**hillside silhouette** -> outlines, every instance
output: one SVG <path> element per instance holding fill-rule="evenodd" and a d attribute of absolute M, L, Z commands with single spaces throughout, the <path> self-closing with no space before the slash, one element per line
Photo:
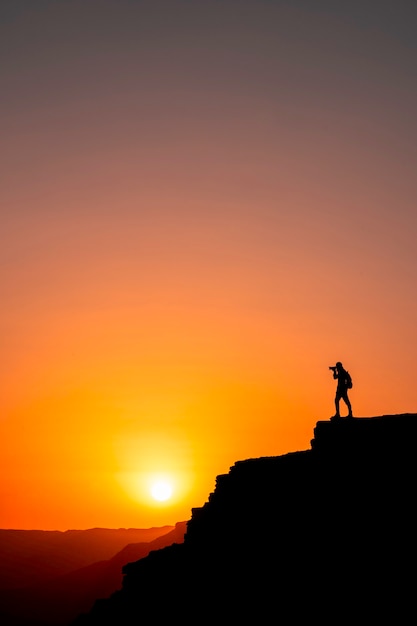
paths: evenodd
<path fill-rule="evenodd" d="M 126 563 L 143 558 L 150 552 L 183 540 L 187 522 L 180 522 L 175 525 L 148 529 L 94 529 L 62 532 L 50 531 L 18 531 L 8 530 L 0 531 L 0 555 L 8 554 L 8 559 L 1 561 L 2 573 L 0 592 L 0 625 L 5 626 L 55 626 L 67 624 L 81 612 L 90 610 L 98 597 L 107 597 L 122 586 L 122 568 Z M 7 578 L 7 573 L 14 574 Z"/>
<path fill-rule="evenodd" d="M 122 587 L 107 598 L 98 599 L 90 612 L 76 617 L 71 626 L 83 626 L 179 623 L 185 624 L 210 623 L 298 624 L 315 620 L 327 624 L 388 622 L 397 624 L 415 621 L 416 514 L 415 510 L 417 413 L 316 422 L 310 449 L 279 456 L 238 461 L 227 474 L 217 477 L 215 489 L 204 506 L 193 510 L 183 542 L 150 552 L 148 556 L 124 566 Z"/>
<path fill-rule="evenodd" d="M 122 528 L 118 529 L 96 528 L 81 530 L 53 531 L 0 529 L 0 589 L 20 588 L 40 583 L 102 560 L 108 559 L 124 548 L 127 544 L 149 542 L 173 530 L 174 526 L 164 526 L 147 529 Z"/>

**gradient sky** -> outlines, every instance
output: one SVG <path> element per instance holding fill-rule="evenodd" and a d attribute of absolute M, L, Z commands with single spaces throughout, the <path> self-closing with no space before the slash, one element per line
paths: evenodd
<path fill-rule="evenodd" d="M 340 359 L 354 377 L 350 396 L 356 417 L 417 411 L 416 361 L 417 189 L 417 11 L 415 1 L 227 0 L 1 0 L 0 7 L 1 90 L 0 369 L 0 528 L 53 529 L 104 527 L 149 527 L 190 519 L 192 508 L 205 504 L 217 478 L 238 460 L 308 449 L 316 422 L 332 416 L 335 385 L 328 367 Z M 173 498 L 165 503 L 153 502 L 148 491 L 157 476 L 172 482 Z"/>

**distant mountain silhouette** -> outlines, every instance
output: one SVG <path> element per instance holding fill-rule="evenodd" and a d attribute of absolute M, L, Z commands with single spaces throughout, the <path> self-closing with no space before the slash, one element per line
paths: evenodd
<path fill-rule="evenodd" d="M 141 529 L 124 528 L 118 529 L 94 528 L 85 530 L 51 531 L 0 529 L 0 589 L 5 589 L 21 587 L 39 583 L 104 559 L 109 559 L 128 544 L 133 543 L 149 542 L 173 530 L 175 526 L 164 526 L 159 528 Z"/>
<path fill-rule="evenodd" d="M 67 624 L 81 612 L 90 610 L 97 598 L 106 597 L 121 587 L 122 581 L 122 567 L 130 561 L 135 561 L 144 557 L 152 550 L 157 550 L 175 542 L 182 543 L 186 529 L 186 522 L 181 522 L 175 525 L 149 529 L 92 529 L 84 531 L 70 531 L 62 533 L 30 531 L 18 531 L 20 535 L 17 541 L 8 546 L 8 556 L 14 553 L 16 560 L 16 567 L 26 567 L 27 563 L 31 563 L 30 572 L 31 585 L 21 588 L 7 588 L 7 579 L 3 581 L 3 589 L 0 589 L 0 625 L 5 626 L 55 626 Z M 8 533 L 16 540 L 16 531 L 3 531 L 1 546 L 6 553 Z M 111 555 L 110 559 L 91 562 L 98 555 Z M 123 543 L 136 538 L 142 538 L 141 543 Z M 90 563 L 82 568 L 72 569 L 75 565 L 86 562 Z M 41 574 L 35 583 L 33 579 L 34 569 Z M 20 571 L 20 580 L 27 580 L 28 574 Z M 32 540 L 40 537 L 40 545 L 34 547 Z M 83 553 L 68 557 L 69 550 Z M 64 571 L 61 575 L 50 576 L 52 571 L 57 572 Z M 24 547 L 28 553 L 22 554 Z M 10 557 L 7 563 L 10 569 Z M 14 583 L 18 574 L 16 570 Z M 55 545 L 56 553 L 52 552 Z M 122 548 L 118 553 L 113 552 Z"/>
<path fill-rule="evenodd" d="M 184 541 L 149 553 L 146 557 L 123 566 L 123 587 L 106 598 L 97 600 L 92 611 L 75 619 L 72 626 L 90 626 L 179 623 L 185 625 L 204 623 L 235 624 L 251 623 L 256 625 L 317 623 L 326 624 L 405 624 L 415 621 L 416 510 L 415 503 L 417 467 L 416 442 L 417 414 L 401 414 L 317 422 L 310 450 L 237 462 L 226 475 L 217 476 L 215 489 L 204 506 L 192 510 Z"/>

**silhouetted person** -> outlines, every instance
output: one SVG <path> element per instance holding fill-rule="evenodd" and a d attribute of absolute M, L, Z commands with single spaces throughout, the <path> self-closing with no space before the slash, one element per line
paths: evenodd
<path fill-rule="evenodd" d="M 348 407 L 348 419 L 353 417 L 351 404 L 348 395 L 348 389 L 352 387 L 351 378 L 348 372 L 344 368 L 341 362 L 337 362 L 335 366 L 328 368 L 333 371 L 333 378 L 338 380 L 337 385 L 335 399 L 336 414 L 331 419 L 340 419 L 340 400 L 342 399 Z"/>

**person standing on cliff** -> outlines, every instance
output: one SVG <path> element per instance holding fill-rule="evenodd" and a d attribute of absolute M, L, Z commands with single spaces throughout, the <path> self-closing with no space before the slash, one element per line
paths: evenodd
<path fill-rule="evenodd" d="M 348 409 L 348 418 L 353 418 L 351 403 L 348 395 L 348 391 L 352 386 L 352 380 L 348 371 L 343 366 L 341 362 L 337 362 L 336 365 L 329 368 L 333 371 L 333 378 L 338 380 L 335 397 L 335 406 L 336 412 L 334 416 L 332 416 L 331 420 L 335 420 L 340 418 L 340 400 L 342 399 L 345 403 Z"/>

